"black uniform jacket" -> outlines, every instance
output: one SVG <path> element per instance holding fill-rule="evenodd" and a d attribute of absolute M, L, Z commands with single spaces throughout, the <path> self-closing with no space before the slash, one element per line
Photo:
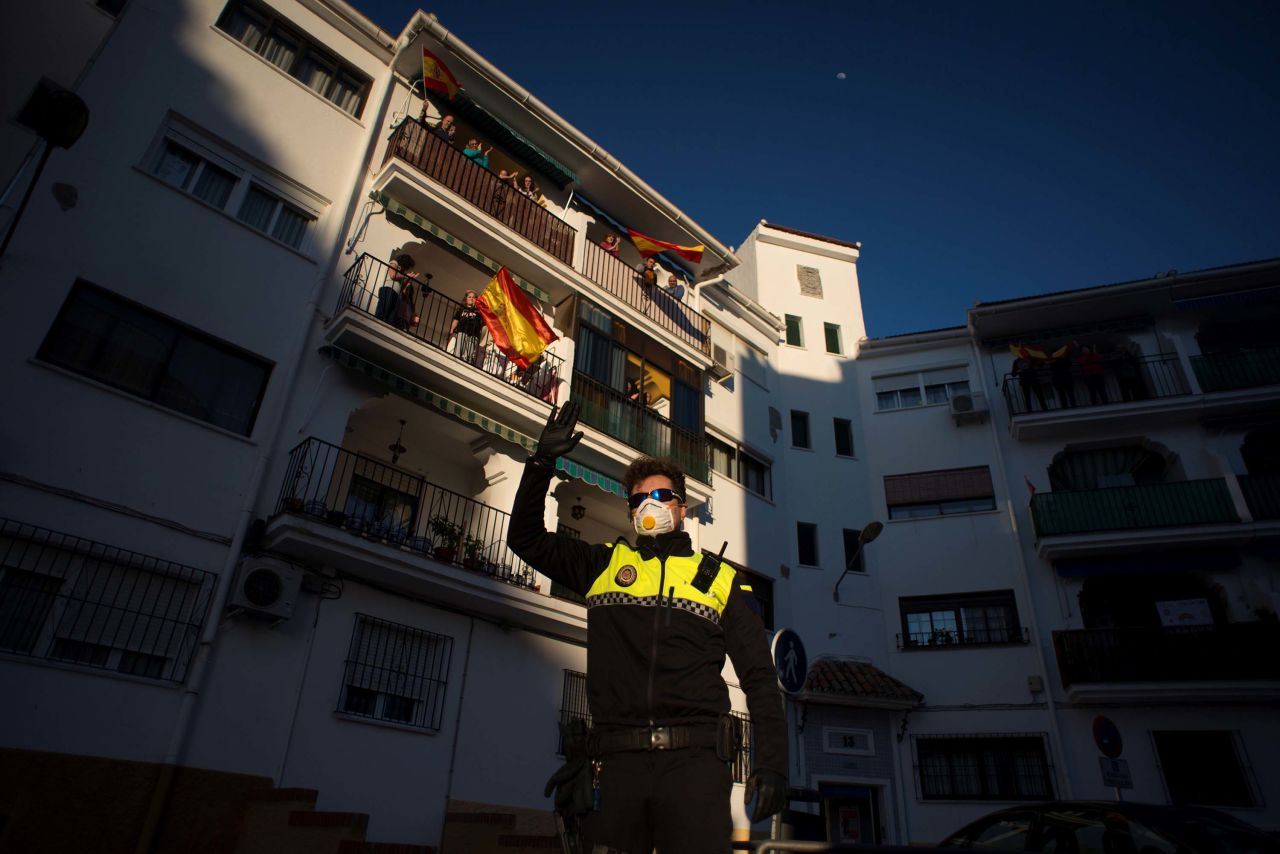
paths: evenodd
<path fill-rule="evenodd" d="M 722 612 L 670 595 L 675 579 L 665 576 L 669 559 L 685 555 L 671 564 L 686 568 L 697 565 L 688 535 L 680 532 L 637 538 L 638 561 L 633 561 L 631 550 L 625 546 L 590 544 L 565 535 L 546 532 L 543 507 L 554 468 L 531 460 L 526 467 L 516 495 L 508 531 L 508 544 L 527 564 L 581 595 L 597 590 L 588 600 L 588 701 L 595 726 L 652 726 L 713 723 L 730 709 L 728 692 L 721 673 L 727 651 L 745 693 L 755 735 L 755 766 L 787 774 L 785 716 L 763 625 L 740 575 L 724 563 L 716 584 L 725 597 Z M 663 591 L 662 595 L 637 597 L 624 592 L 633 585 L 637 593 L 646 588 Z M 643 574 L 659 573 L 661 587 Z M 614 563 L 613 577 L 600 578 Z"/>

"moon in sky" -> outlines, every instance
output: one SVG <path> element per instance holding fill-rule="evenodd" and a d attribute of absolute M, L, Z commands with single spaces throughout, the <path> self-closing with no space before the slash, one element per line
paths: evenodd
<path fill-rule="evenodd" d="M 844 80 L 847 78 L 847 74 L 842 71 L 836 74 L 836 79 L 840 80 Z"/>

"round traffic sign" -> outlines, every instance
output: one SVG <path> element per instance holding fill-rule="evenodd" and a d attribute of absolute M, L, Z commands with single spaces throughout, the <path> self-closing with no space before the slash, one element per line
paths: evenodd
<path fill-rule="evenodd" d="M 807 658 L 803 644 L 795 631 L 788 629 L 781 629 L 775 634 L 772 644 L 772 655 L 780 686 L 789 694 L 798 694 L 803 688 L 807 674 Z"/>
<path fill-rule="evenodd" d="M 1120 732 L 1115 723 L 1105 716 L 1096 716 L 1093 722 L 1092 731 L 1094 740 L 1099 750 L 1108 758 L 1115 759 L 1121 755 L 1123 746 Z"/>

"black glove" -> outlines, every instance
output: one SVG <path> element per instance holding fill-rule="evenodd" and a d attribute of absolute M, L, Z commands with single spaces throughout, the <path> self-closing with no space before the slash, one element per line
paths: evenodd
<path fill-rule="evenodd" d="M 786 776 L 770 769 L 757 769 L 751 774 L 746 783 L 744 798 L 744 805 L 749 804 L 754 796 L 755 803 L 751 811 L 751 819 L 753 823 L 761 821 L 779 812 L 787 805 L 789 785 Z"/>
<path fill-rule="evenodd" d="M 579 719 L 573 719 L 566 723 L 561 723 L 560 727 L 566 760 L 565 764 L 553 774 L 545 786 L 544 796 L 555 794 L 555 811 L 566 817 L 583 815 L 591 810 L 593 805 L 592 766 L 586 752 L 587 733 L 584 722 Z"/>
<path fill-rule="evenodd" d="M 554 465 L 556 459 L 571 452 L 584 435 L 581 431 L 574 433 L 578 418 L 579 408 L 577 401 L 571 400 L 558 409 L 554 406 L 543 430 L 536 449 L 531 459 L 539 464 Z"/>

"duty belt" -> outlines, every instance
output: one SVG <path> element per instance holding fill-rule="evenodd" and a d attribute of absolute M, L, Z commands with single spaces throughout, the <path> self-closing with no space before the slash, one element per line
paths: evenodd
<path fill-rule="evenodd" d="M 688 748 L 716 748 L 718 740 L 718 728 L 715 724 L 647 727 L 635 727 L 602 729 L 593 731 L 589 737 L 589 752 L 593 755 L 633 751 L 672 750 Z"/>

